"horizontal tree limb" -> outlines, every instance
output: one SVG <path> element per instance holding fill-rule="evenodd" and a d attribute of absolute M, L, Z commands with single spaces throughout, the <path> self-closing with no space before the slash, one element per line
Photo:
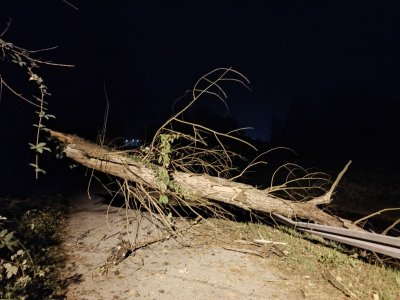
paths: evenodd
<path fill-rule="evenodd" d="M 271 194 L 268 189 L 261 190 L 246 184 L 230 181 L 226 179 L 210 176 L 206 174 L 199 174 L 187 173 L 175 171 L 171 175 L 176 184 L 189 195 L 191 195 L 236 206 L 246 210 L 267 213 L 276 213 L 291 218 L 303 218 L 312 220 L 320 224 L 357 229 L 362 230 L 349 221 L 327 214 L 316 206 L 319 204 L 329 203 L 334 188 L 345 170 L 341 173 L 331 189 L 324 195 L 306 202 L 298 202 L 281 199 Z M 130 181 L 143 183 L 151 188 L 158 190 L 165 188 L 156 175 L 154 169 L 140 161 L 136 161 L 120 153 L 108 150 L 103 147 L 87 141 L 75 135 L 70 135 L 55 131 L 51 131 L 51 136 L 64 143 L 64 151 L 66 156 L 87 167 L 93 169 Z"/>

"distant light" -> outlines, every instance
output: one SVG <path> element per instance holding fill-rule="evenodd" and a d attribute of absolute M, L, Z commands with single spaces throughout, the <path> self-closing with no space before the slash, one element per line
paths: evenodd
<path fill-rule="evenodd" d="M 124 139 L 123 143 L 123 147 L 131 148 L 135 148 L 139 147 L 143 144 L 142 140 L 138 139 Z"/>

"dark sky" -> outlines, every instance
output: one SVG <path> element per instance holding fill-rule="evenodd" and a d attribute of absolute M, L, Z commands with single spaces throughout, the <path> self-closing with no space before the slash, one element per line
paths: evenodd
<path fill-rule="evenodd" d="M 333 96 L 352 102 L 350 95 L 372 94 L 384 100 L 385 106 L 380 108 L 382 116 L 371 118 L 378 128 L 387 111 L 393 114 L 398 110 L 400 71 L 400 6 L 397 2 L 363 1 L 128 1 L 70 1 L 79 7 L 78 12 L 60 0 L 25 1 L 21 0 L 0 0 L 0 28 L 4 28 L 11 17 L 12 24 L 3 38 L 28 49 L 44 48 L 57 45 L 58 49 L 45 55 L 48 60 L 76 65 L 75 69 L 43 67 L 43 75 L 53 95 L 49 100 L 49 110 L 57 116 L 57 120 L 50 123 L 49 127 L 85 136 L 93 139 L 101 128 L 105 106 L 104 85 L 111 100 L 109 127 L 116 135 L 143 137 L 146 128 L 159 126 L 170 114 L 173 102 L 191 88 L 199 77 L 217 67 L 233 67 L 249 78 L 251 91 L 227 84 L 229 115 L 237 120 L 241 126 L 251 126 L 256 129 L 246 134 L 265 141 L 271 137 L 271 122 L 273 117 L 285 120 L 291 105 L 297 101 L 303 101 L 309 105 L 328 103 L 334 106 L 336 101 Z M 3 141 L 18 141 L 32 137 L 30 109 L 8 94 L 4 94 L 0 107 Z M 2 62 L 0 71 L 5 80 L 23 82 L 23 77 L 17 69 L 6 70 Z M 393 138 L 398 130 L 392 127 L 377 129 L 377 134 L 384 131 Z M 386 147 L 394 147 L 395 141 L 389 139 Z M 18 139 L 6 132 L 18 132 Z M 331 124 L 337 121 L 330 115 Z M 362 100 L 358 110 L 363 111 Z M 218 112 L 225 113 L 221 105 Z M 367 122 L 359 118 L 358 123 Z"/>
<path fill-rule="evenodd" d="M 216 67 L 233 67 L 249 78 L 252 91 L 227 88 L 231 113 L 244 126 L 252 126 L 256 129 L 248 134 L 263 139 L 270 137 L 271 116 L 283 117 L 290 102 L 300 98 L 309 101 L 317 101 L 347 86 L 353 85 L 364 90 L 378 91 L 392 98 L 397 98 L 400 41 L 399 14 L 400 5 L 380 4 L 375 1 L 351 1 L 344 5 L 336 2 L 316 1 L 205 1 L 198 2 L 178 1 L 86 1 L 82 4 L 78 3 L 79 11 L 74 10 L 61 1 L 39 1 L 1 0 L 1 24 L 4 28 L 7 18 L 12 17 L 12 25 L 5 38 L 28 48 L 37 48 L 58 45 L 60 50 L 47 54 L 51 59 L 76 65 L 75 70 L 61 69 L 54 71 L 61 79 L 50 86 L 55 99 L 51 103 L 57 112 L 74 111 L 81 119 L 97 125 L 104 105 L 103 83 L 113 101 L 111 105 L 111 120 L 118 119 L 126 130 L 123 135 L 135 134 L 147 123 L 156 123 L 168 115 L 173 101 L 193 86 L 197 78 Z M 61 124 L 68 121 L 58 113 Z M 89 108 L 94 114 L 86 114 Z"/>

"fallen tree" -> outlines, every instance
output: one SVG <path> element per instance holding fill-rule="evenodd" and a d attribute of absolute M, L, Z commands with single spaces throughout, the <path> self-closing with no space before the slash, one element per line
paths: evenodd
<path fill-rule="evenodd" d="M 63 150 L 66 156 L 87 167 L 123 179 L 120 188 L 128 201 L 133 198 L 138 199 L 141 206 L 150 211 L 160 212 L 161 218 L 168 225 L 165 208 L 173 209 L 177 204 L 193 211 L 197 206 L 224 210 L 222 204 L 229 204 L 251 212 L 276 213 L 291 218 L 302 218 L 321 224 L 360 229 L 349 221 L 333 216 L 321 210 L 318 206 L 329 204 L 332 199 L 332 195 L 339 181 L 349 166 L 349 162 L 330 187 L 326 188 L 328 180 L 319 173 L 306 174 L 299 178 L 289 179 L 295 173 L 285 164 L 289 174 L 285 183 L 261 190 L 249 185 L 234 181 L 242 175 L 249 168 L 264 161 L 254 161 L 236 176 L 230 174 L 235 170 L 234 159 L 241 156 L 227 149 L 225 139 L 246 144 L 250 147 L 254 147 L 235 135 L 236 131 L 225 133 L 218 132 L 207 127 L 184 120 L 183 115 L 202 95 L 215 96 L 225 104 L 226 95 L 220 84 L 224 81 L 234 81 L 246 85 L 247 79 L 241 74 L 231 69 L 217 69 L 200 78 L 193 88 L 190 103 L 169 119 L 156 133 L 150 144 L 134 150 L 120 151 L 92 143 L 76 136 L 50 130 L 50 135 L 64 144 Z M 177 132 L 176 127 L 184 129 Z M 316 197 L 315 191 L 320 191 Z"/>
<path fill-rule="evenodd" d="M 191 203 L 190 198 L 216 201 L 236 206 L 246 210 L 267 213 L 277 213 L 290 218 L 305 218 L 323 224 L 350 228 L 356 228 L 350 222 L 328 214 L 318 208 L 318 205 L 330 203 L 333 192 L 340 178 L 348 167 L 348 163 L 330 189 L 323 195 L 304 202 L 291 201 L 276 197 L 273 193 L 276 186 L 262 190 L 245 184 L 205 174 L 198 174 L 173 171 L 170 175 L 174 182 L 186 196 L 185 205 L 196 205 L 195 201 Z M 159 177 L 154 168 L 123 154 L 106 149 L 76 136 L 62 133 L 55 131 L 51 131 L 51 136 L 56 138 L 64 144 L 64 152 L 66 156 L 87 167 L 131 182 L 139 183 L 155 191 L 168 189 L 167 185 Z"/>

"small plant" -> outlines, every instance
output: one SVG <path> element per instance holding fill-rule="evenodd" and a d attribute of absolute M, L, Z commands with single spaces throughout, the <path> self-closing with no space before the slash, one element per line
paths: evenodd
<path fill-rule="evenodd" d="M 61 212 L 47 208 L 29 209 L 24 211 L 24 206 L 28 207 L 37 200 L 43 200 L 42 196 L 40 199 L 29 199 L 24 201 L 17 199 L 0 199 L 3 204 L 1 210 L 11 216 L 9 223 L 5 217 L 0 217 L 0 299 L 58 299 L 63 292 L 58 283 L 59 270 L 61 262 L 57 253 L 58 246 L 60 239 L 60 228 L 63 220 L 63 216 Z M 19 212 L 14 211 L 13 203 L 19 203 L 18 208 Z"/>
<path fill-rule="evenodd" d="M 159 202 L 164 205 L 168 204 L 169 200 L 167 193 L 168 189 L 173 189 L 173 182 L 170 177 L 168 169 L 170 165 L 171 161 L 172 148 L 172 144 L 175 140 L 179 138 L 179 133 L 175 134 L 161 134 L 160 137 L 161 145 L 160 143 L 159 151 L 158 164 L 161 166 L 157 168 L 156 176 L 160 179 L 161 183 L 161 193 L 159 197 Z"/>
<path fill-rule="evenodd" d="M 13 251 L 13 248 L 17 246 L 18 244 L 14 236 L 15 231 L 8 231 L 8 229 L 4 229 L 3 230 L 1 221 L 3 220 L 7 220 L 7 218 L 0 216 L 0 250 L 6 247 L 8 250 Z"/>
<path fill-rule="evenodd" d="M 6 285 L 0 284 L 4 289 L 4 294 L 0 291 L 0 296 L 8 298 L 12 297 L 13 293 L 11 290 L 15 291 L 25 287 L 30 280 L 30 277 L 24 274 L 28 267 L 28 261 L 29 257 L 25 251 L 21 249 L 16 249 L 22 247 L 14 235 L 16 231 L 10 231 L 1 224 L 0 241 L 0 281 Z M 4 217 L 0 217 L 1 220 L 8 220 Z"/>
<path fill-rule="evenodd" d="M 16 96 L 18 98 L 28 103 L 37 109 L 35 112 L 38 118 L 36 123 L 32 125 L 36 128 L 34 143 L 29 143 L 30 149 L 35 152 L 35 162 L 28 164 L 34 168 L 36 180 L 39 176 L 39 173 L 46 174 L 45 170 L 41 169 L 39 165 L 39 155 L 46 151 L 51 151 L 45 142 L 43 142 L 41 133 L 49 131 L 43 122 L 55 118 L 55 116 L 47 112 L 47 103 L 45 100 L 46 97 L 51 95 L 43 79 L 38 73 L 39 65 L 48 65 L 70 67 L 70 65 L 64 65 L 47 62 L 33 57 L 33 55 L 39 52 L 50 50 L 54 48 L 31 51 L 15 45 L 2 39 L 2 37 L 7 30 L 7 28 L 0 36 L 0 60 L 4 62 L 10 62 L 25 70 L 28 75 L 28 81 L 33 81 L 38 91 L 38 95 L 34 95 L 29 99 L 25 97 L 20 93 L 9 85 L 4 79 L 0 72 L 0 99 L 3 86 Z"/>
<path fill-rule="evenodd" d="M 344 257 L 339 253 L 335 251 L 329 251 L 322 253 L 319 258 L 319 261 L 324 264 L 329 266 L 330 265 L 336 266 L 344 264 Z"/>

